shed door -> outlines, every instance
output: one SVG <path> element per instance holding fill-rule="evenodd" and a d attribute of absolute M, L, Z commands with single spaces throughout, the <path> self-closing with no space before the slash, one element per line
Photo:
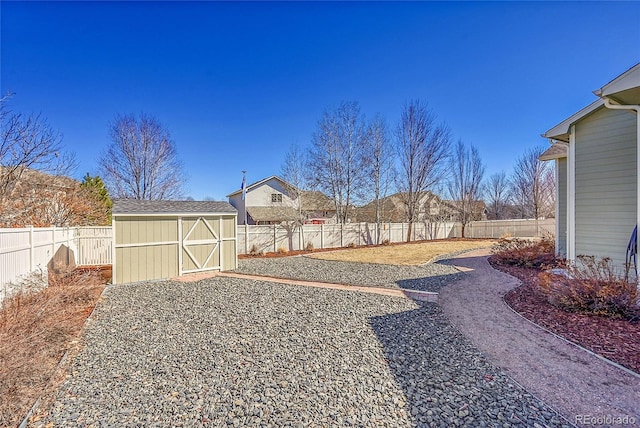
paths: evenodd
<path fill-rule="evenodd" d="M 212 217 L 199 217 L 195 218 L 181 218 L 182 234 L 182 273 L 197 272 L 220 269 L 220 240 L 219 219 Z"/>

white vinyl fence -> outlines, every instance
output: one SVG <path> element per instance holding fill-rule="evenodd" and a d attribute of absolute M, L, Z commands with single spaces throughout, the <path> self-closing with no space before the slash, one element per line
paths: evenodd
<path fill-rule="evenodd" d="M 349 223 L 347 224 L 306 224 L 301 228 L 289 229 L 280 225 L 238 225 L 238 254 L 249 253 L 255 245 L 256 251 L 275 252 L 281 249 L 292 251 L 303 249 L 310 243 L 315 249 L 343 247 L 354 245 L 370 245 L 387 240 L 391 242 L 405 242 L 408 229 L 408 223 L 381 223 L 379 242 L 377 237 L 378 231 L 375 223 Z M 448 223 L 431 224 L 417 223 L 413 225 L 412 234 L 412 240 L 439 239 L 450 237 L 455 225 L 452 221 Z"/>
<path fill-rule="evenodd" d="M 378 242 L 376 223 L 350 223 L 342 225 L 336 224 L 305 225 L 301 228 L 289 229 L 279 225 L 238 225 L 238 254 L 248 254 L 254 247 L 257 252 L 275 252 L 281 249 L 289 251 L 304 249 L 309 242 L 315 249 L 342 247 L 352 245 L 368 245 L 387 240 L 391 242 L 405 242 L 408 229 L 408 223 L 382 223 L 380 233 L 380 238 Z M 467 224 L 464 236 L 471 238 L 499 238 L 504 236 L 521 237 L 539 237 L 548 234 L 553 235 L 555 231 L 555 219 L 535 220 L 521 220 L 480 221 Z M 441 223 L 414 223 L 412 231 L 412 240 L 425 240 L 461 237 L 461 224 L 452 222 Z"/>
<path fill-rule="evenodd" d="M 541 219 L 537 220 L 531 219 L 520 219 L 477 221 L 473 222 L 467 225 L 465 229 L 465 237 L 472 238 L 498 238 L 506 236 L 515 237 L 539 237 L 555 235 L 555 219 L 551 218 L 549 219 Z M 454 236 L 461 237 L 461 225 L 457 224 L 455 228 Z"/>
<path fill-rule="evenodd" d="M 14 228 L 0 229 L 0 303 L 6 294 L 10 293 L 10 284 L 16 284 L 26 277 L 33 274 L 42 274 L 42 280 L 46 285 L 47 271 L 56 258 L 63 263 L 73 262 L 78 265 L 98 265 L 111 264 L 112 238 L 112 227 L 57 228 Z"/>
<path fill-rule="evenodd" d="M 31 274 L 40 272 L 46 282 L 46 272 L 54 257 L 65 256 L 60 250 L 71 250 L 66 255 L 72 254 L 76 265 L 108 265 L 112 263 L 112 227 L 101 227 L 57 228 L 30 228 L 0 229 L 0 302 L 9 291 L 9 284 L 14 284 Z M 286 251 L 304 249 L 309 242 L 316 249 L 342 247 L 352 245 L 368 245 L 387 240 L 391 242 L 406 242 L 408 223 L 382 223 L 379 234 L 374 223 L 350 223 L 345 225 L 335 224 L 306 225 L 302 228 L 288 229 L 279 225 L 263 225 L 237 226 L 238 254 L 249 253 L 255 245 L 256 251 L 275 252 L 282 248 Z M 471 238 L 498 238 L 503 236 L 526 237 L 553 235 L 555 230 L 555 219 L 539 220 L 510 220 L 473 222 L 466 226 L 465 235 Z M 461 227 L 459 223 L 448 222 L 444 223 L 417 223 L 413 225 L 412 240 L 425 240 L 461 237 Z"/>

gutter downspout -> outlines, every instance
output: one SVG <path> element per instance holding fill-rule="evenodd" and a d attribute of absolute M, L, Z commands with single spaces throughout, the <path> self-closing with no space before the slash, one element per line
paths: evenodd
<path fill-rule="evenodd" d="M 636 133 L 637 131 L 636 140 L 637 160 L 636 183 L 636 218 L 636 225 L 640 224 L 640 105 L 631 105 L 615 104 L 607 97 L 600 94 L 596 93 L 600 98 L 604 100 L 604 104 L 606 108 L 616 110 L 631 110 L 636 112 Z M 636 238 L 636 246 L 638 249 L 638 238 Z"/>

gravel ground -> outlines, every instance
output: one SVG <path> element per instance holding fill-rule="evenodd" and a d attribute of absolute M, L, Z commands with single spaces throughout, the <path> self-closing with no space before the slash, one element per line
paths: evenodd
<path fill-rule="evenodd" d="M 437 305 L 416 303 L 410 300 L 369 294 L 219 277 L 194 283 L 158 282 L 109 287 L 86 328 L 86 345 L 74 360 L 47 415 L 36 426 L 203 426 L 373 426 L 378 427 L 449 426 L 559 426 L 564 424 L 552 410 L 518 386 L 494 366 L 449 323 Z"/>
<path fill-rule="evenodd" d="M 443 287 L 460 278 L 463 274 L 445 261 L 441 261 L 418 266 L 405 266 L 336 261 L 325 260 L 302 256 L 276 258 L 251 258 L 238 260 L 238 268 L 235 272 L 257 275 L 263 275 L 276 277 L 364 286 L 370 286 L 400 288 L 437 292 Z"/>

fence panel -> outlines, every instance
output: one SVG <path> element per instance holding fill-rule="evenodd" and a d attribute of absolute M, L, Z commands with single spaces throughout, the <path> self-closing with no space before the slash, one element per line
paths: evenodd
<path fill-rule="evenodd" d="M 77 249 L 77 264 L 82 265 L 107 265 L 112 263 L 112 227 L 83 227 L 76 229 L 75 242 Z"/>
<path fill-rule="evenodd" d="M 96 227 L 92 228 L 22 228 L 0 229 L 0 303 L 6 295 L 11 293 L 10 284 L 15 284 L 28 275 L 37 272 L 41 273 L 42 285 L 46 285 L 47 273 L 48 269 L 55 262 L 65 264 L 74 263 L 80 265 L 111 264 L 112 231 L 111 227 Z"/>
<path fill-rule="evenodd" d="M 269 252 L 280 249 L 291 250 L 304 249 L 309 241 L 315 249 L 345 247 L 351 244 L 360 245 L 368 245 L 377 243 L 377 229 L 375 223 L 350 223 L 342 225 L 338 224 L 304 225 L 303 233 L 299 228 L 288 230 L 281 226 L 273 225 L 251 225 L 238 227 L 238 254 L 249 252 L 254 244 L 259 251 Z M 465 229 L 465 236 L 471 238 L 499 238 L 503 236 L 528 237 L 541 236 L 555 233 L 555 219 L 535 220 L 519 220 L 480 221 L 469 223 Z M 462 236 L 461 224 L 453 222 L 441 222 L 437 223 L 414 223 L 412 230 L 412 240 L 446 239 Z M 405 242 L 409 226 L 405 223 L 382 223 L 380 230 L 380 242 L 387 240 L 391 242 Z"/>
<path fill-rule="evenodd" d="M 532 219 L 516 219 L 504 220 L 478 221 L 468 224 L 465 230 L 465 236 L 475 238 L 499 238 L 504 236 L 521 237 L 538 237 L 546 235 L 555 235 L 555 219 L 550 219 L 542 219 L 538 220 Z M 456 225 L 457 236 L 461 236 L 461 225 Z"/>

